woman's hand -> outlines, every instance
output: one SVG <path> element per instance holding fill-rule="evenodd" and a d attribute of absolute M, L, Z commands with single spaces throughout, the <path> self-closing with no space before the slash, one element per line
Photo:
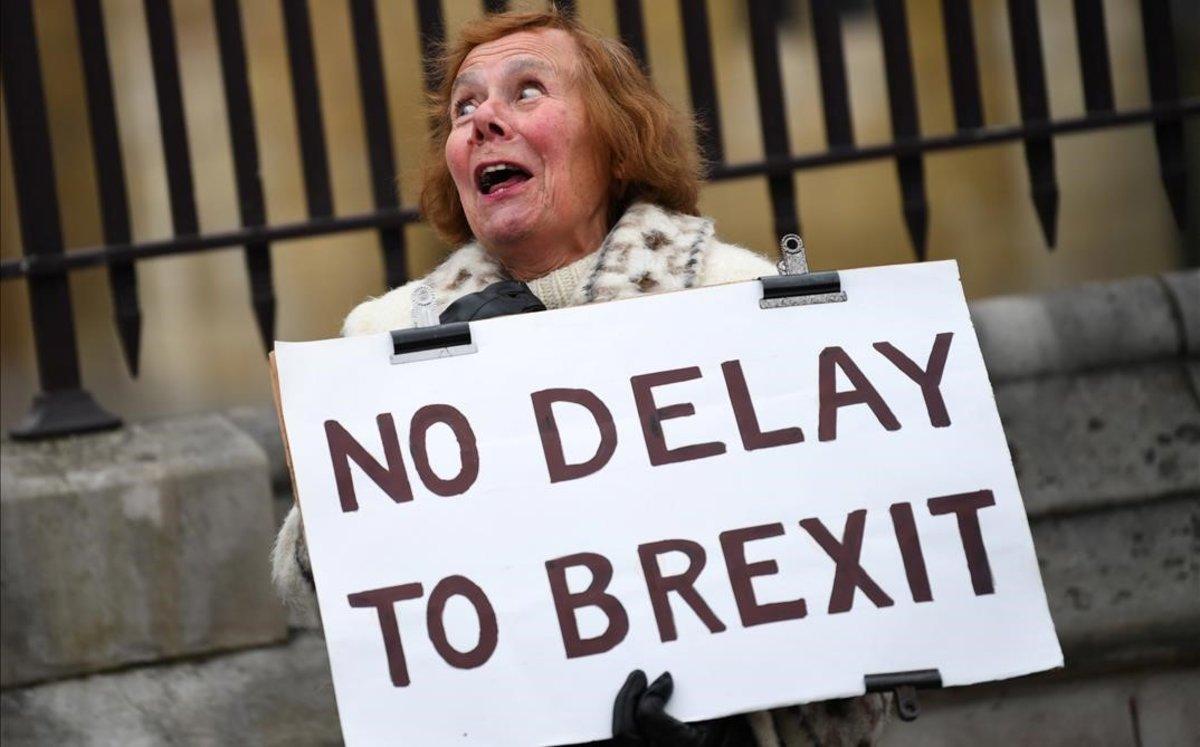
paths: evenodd
<path fill-rule="evenodd" d="M 664 673 L 648 686 L 646 675 L 640 670 L 635 670 L 627 678 L 615 699 L 613 713 L 613 735 L 615 743 L 623 745 L 652 745 L 656 747 L 733 747 L 740 745 L 753 744 L 752 736 L 744 720 L 737 717 L 692 723 L 681 722 L 665 712 L 665 706 L 673 691 L 673 680 L 669 672 Z"/>

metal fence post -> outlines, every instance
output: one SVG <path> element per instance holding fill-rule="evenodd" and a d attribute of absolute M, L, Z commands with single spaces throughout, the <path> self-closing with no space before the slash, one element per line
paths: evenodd
<path fill-rule="evenodd" d="M 11 146 L 25 262 L 63 253 L 58 205 L 31 3 L 27 0 L 4 0 L 2 7 L 2 66 L 6 115 L 11 136 Z M 30 413 L 10 434 L 16 439 L 37 439 L 120 427 L 121 420 L 99 406 L 81 384 L 69 286 L 65 269 L 31 275 L 27 277 L 41 392 L 35 396 Z"/>

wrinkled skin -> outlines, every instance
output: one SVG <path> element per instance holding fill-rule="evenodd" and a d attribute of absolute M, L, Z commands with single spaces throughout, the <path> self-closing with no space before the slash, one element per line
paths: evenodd
<path fill-rule="evenodd" d="M 566 32 L 554 29 L 515 33 L 472 49 L 458 70 L 451 99 L 452 128 L 445 146 L 445 157 L 469 224 L 477 240 L 519 280 L 541 276 L 597 249 L 607 229 L 607 201 L 611 179 L 591 127 L 577 72 L 575 40 Z M 530 179 L 485 195 L 477 184 L 480 167 L 500 161 L 514 163 L 530 173 Z"/>

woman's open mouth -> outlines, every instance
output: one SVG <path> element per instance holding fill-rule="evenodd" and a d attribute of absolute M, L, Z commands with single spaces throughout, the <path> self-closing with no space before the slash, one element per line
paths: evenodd
<path fill-rule="evenodd" d="M 477 169 L 476 179 L 477 187 L 482 194 L 486 196 L 500 193 L 519 185 L 532 178 L 530 172 L 518 165 L 510 162 L 501 162 L 487 165 Z"/>

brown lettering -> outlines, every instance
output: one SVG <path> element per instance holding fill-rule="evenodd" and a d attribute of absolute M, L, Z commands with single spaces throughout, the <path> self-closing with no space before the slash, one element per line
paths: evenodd
<path fill-rule="evenodd" d="M 745 627 L 804 617 L 807 612 L 804 599 L 764 604 L 758 603 L 753 586 L 753 577 L 778 574 L 777 561 L 771 560 L 748 563 L 745 556 L 745 546 L 746 542 L 784 535 L 783 523 L 776 523 L 743 528 L 722 532 L 719 537 L 732 589 L 742 623 Z"/>
<path fill-rule="evenodd" d="M 396 687 L 407 687 L 410 683 L 403 650 L 395 607 L 396 602 L 420 598 L 423 594 L 423 586 L 417 582 L 348 594 L 349 605 L 354 608 L 365 608 L 372 607 L 376 610 L 385 648 L 391 682 Z"/>
<path fill-rule="evenodd" d="M 432 492 L 440 496 L 452 496 L 462 494 L 471 487 L 479 474 L 479 454 L 474 433 L 465 416 L 451 405 L 435 404 L 422 407 L 413 416 L 410 427 L 410 447 L 415 467 L 424 485 Z M 428 459 L 427 442 L 427 430 L 436 423 L 442 423 L 450 427 L 459 445 L 461 466 L 457 475 L 450 479 L 442 479 L 433 471 Z"/>
<path fill-rule="evenodd" d="M 894 602 L 862 568 L 860 561 L 865 525 L 866 509 L 859 509 L 848 514 L 843 533 L 843 539 L 839 542 L 818 518 L 803 519 L 800 524 L 822 548 L 836 564 L 828 611 L 831 614 L 846 612 L 852 608 L 855 590 L 860 589 L 878 607 L 892 606 Z"/>
<path fill-rule="evenodd" d="M 667 595 L 674 590 L 688 604 L 710 631 L 714 633 L 724 631 L 725 627 L 694 587 L 694 582 L 706 565 L 706 555 L 702 546 L 694 541 L 675 539 L 642 544 L 637 547 L 652 606 L 660 634 L 660 639 L 664 642 L 674 640 L 678 637 L 674 617 Z M 657 559 L 659 555 L 673 551 L 684 553 L 688 559 L 688 567 L 678 575 L 664 577 Z"/>
<path fill-rule="evenodd" d="M 547 573 L 567 659 L 602 653 L 610 650 L 621 642 L 628 633 L 629 624 L 628 616 L 623 606 L 616 597 L 605 592 L 613 576 L 613 567 L 608 559 L 596 553 L 583 552 L 546 561 Z M 587 606 L 597 606 L 609 619 L 604 633 L 589 639 L 583 639 L 580 634 L 574 610 Z M 592 580 L 585 590 L 575 593 L 569 591 L 566 576 L 566 569 L 573 566 L 584 566 L 592 573 Z"/>
<path fill-rule="evenodd" d="M 337 420 L 326 420 L 324 426 L 339 499 L 343 512 L 353 512 L 359 509 L 349 463 L 352 459 L 363 470 L 372 481 L 397 503 L 411 501 L 413 497 L 406 472 L 392 415 L 387 413 L 380 413 L 376 419 L 387 465 L 385 469 Z"/>
<path fill-rule="evenodd" d="M 612 414 L 597 395 L 585 389 L 552 388 L 531 393 L 531 397 L 551 483 L 584 477 L 598 471 L 606 465 L 616 450 L 617 436 Z M 554 402 L 568 402 L 582 406 L 589 411 L 598 426 L 601 438 L 595 454 L 585 462 L 577 464 L 566 464 L 560 433 L 551 407 Z"/>
<path fill-rule="evenodd" d="M 850 357 L 841 347 L 833 346 L 823 349 L 819 356 L 819 418 L 818 439 L 823 442 L 836 439 L 838 409 L 849 405 L 866 404 L 885 429 L 891 431 L 900 429 L 901 425 L 877 391 Z M 836 368 L 841 368 L 853 388 L 844 392 L 837 391 Z"/>
<path fill-rule="evenodd" d="M 498 641 L 498 625 L 494 610 L 487 596 L 480 587 L 464 576 L 454 575 L 441 580 L 430 593 L 427 609 L 427 630 L 434 648 L 447 663 L 456 668 L 467 669 L 475 668 L 487 662 L 495 651 Z M 474 608 L 479 622 L 480 630 L 478 642 L 474 648 L 466 652 L 460 652 L 450 644 L 446 635 L 443 616 L 447 601 L 454 595 L 463 596 Z"/>
<path fill-rule="evenodd" d="M 662 421 L 696 414 L 693 403 L 679 403 L 659 408 L 656 404 L 652 389 L 659 386 L 693 380 L 701 377 L 700 369 L 694 366 L 631 377 L 631 384 L 651 465 L 655 466 L 709 457 L 725 453 L 727 447 L 721 442 L 708 442 L 669 449 L 666 444 L 662 428 Z"/>
<path fill-rule="evenodd" d="M 721 367 L 726 383 L 732 407 L 739 430 L 744 448 L 748 451 L 802 442 L 804 438 L 802 430 L 798 427 L 789 427 L 766 432 L 762 432 L 749 392 L 740 361 L 734 360 L 722 363 Z"/>
<path fill-rule="evenodd" d="M 889 342 L 877 342 L 873 346 L 907 376 L 920 386 L 930 419 L 931 424 L 935 427 L 945 427 L 951 424 L 944 400 L 940 390 L 940 385 L 948 355 L 953 333 L 946 332 L 936 335 L 928 361 L 924 370 Z"/>
<path fill-rule="evenodd" d="M 927 571 L 911 505 L 906 502 L 893 504 L 889 509 L 897 542 L 901 555 L 913 602 L 927 602 L 933 600 Z"/>
<path fill-rule="evenodd" d="M 989 489 L 972 492 L 931 498 L 927 501 L 930 513 L 935 516 L 950 513 L 955 514 L 973 588 L 976 595 L 985 595 L 994 593 L 994 583 L 985 546 L 983 542 L 978 515 L 978 510 L 995 504 L 993 493 Z"/>

